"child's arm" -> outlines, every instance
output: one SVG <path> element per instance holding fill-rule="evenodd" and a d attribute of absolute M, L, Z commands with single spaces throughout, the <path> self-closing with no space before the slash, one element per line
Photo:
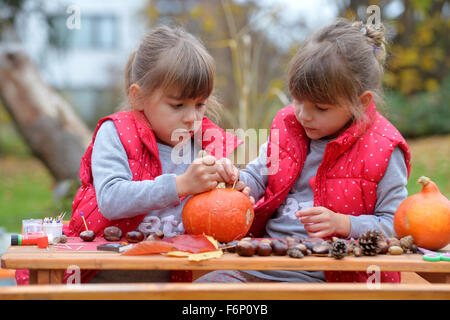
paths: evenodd
<path fill-rule="evenodd" d="M 210 155 L 203 155 L 205 156 L 200 156 L 194 159 L 192 163 L 183 174 L 176 176 L 175 182 L 180 197 L 196 194 L 210 190 L 216 187 L 222 178 L 220 174 L 218 174 L 218 166 L 214 157 Z M 229 176 L 224 178 L 229 179 Z"/>
<path fill-rule="evenodd" d="M 385 174 L 378 184 L 377 193 L 377 201 L 375 206 L 374 215 L 350 216 L 351 226 L 349 237 L 358 238 L 363 233 L 370 229 L 380 230 L 378 218 L 380 218 L 383 230 L 386 236 L 395 236 L 395 232 L 393 226 L 393 221 L 396 210 L 402 201 L 409 195 L 406 187 L 407 183 L 407 170 L 403 153 L 400 148 L 396 147 L 392 152 Z"/>
<path fill-rule="evenodd" d="M 92 170 L 94 187 L 96 191 L 98 206 L 103 215 L 108 219 L 128 218 L 140 214 L 170 206 L 178 205 L 180 202 L 175 180 L 176 174 L 163 174 L 157 177 L 153 180 L 137 181 L 133 181 L 132 173 L 130 169 L 126 152 L 121 142 L 113 121 L 107 121 L 99 128 L 94 144 L 92 156 Z"/>
<path fill-rule="evenodd" d="M 399 205 L 407 196 L 407 170 L 403 153 L 399 148 L 395 148 L 391 156 L 385 174 L 378 184 L 377 191 L 377 200 L 374 211 L 374 215 L 366 215 L 354 216 L 337 213 L 323 207 L 315 207 L 296 212 L 296 214 L 305 225 L 305 229 L 310 237 L 322 238 L 335 235 L 342 237 L 352 238 L 359 238 L 360 234 L 364 233 L 369 230 L 380 230 L 380 221 L 386 236 L 395 235 L 393 227 L 393 221 L 394 215 Z"/>
<path fill-rule="evenodd" d="M 236 190 L 240 191 L 249 196 L 252 201 L 258 199 L 264 195 L 267 182 L 267 175 L 262 174 L 267 171 L 266 162 L 267 142 L 260 147 L 260 155 L 248 164 L 245 169 L 238 170 L 236 166 L 236 155 L 245 151 L 245 145 L 239 146 L 229 158 L 223 158 L 216 161 L 216 167 L 220 180 L 227 183 L 227 187 L 233 185 Z M 237 177 L 239 181 L 235 181 Z"/>
<path fill-rule="evenodd" d="M 268 182 L 268 176 L 263 172 L 267 172 L 267 146 L 268 142 L 264 142 L 260 147 L 259 152 L 259 156 L 255 159 L 248 163 L 245 169 L 240 170 L 239 180 L 244 182 L 250 189 L 250 196 L 254 198 L 256 202 L 265 194 L 266 187 Z"/>

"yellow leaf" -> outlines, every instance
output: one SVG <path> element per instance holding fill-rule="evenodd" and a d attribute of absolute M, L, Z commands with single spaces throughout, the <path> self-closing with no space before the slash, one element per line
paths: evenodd
<path fill-rule="evenodd" d="M 200 18 L 202 16 L 203 12 L 202 8 L 198 5 L 194 5 L 190 10 L 190 12 L 189 12 L 192 19 Z"/>
<path fill-rule="evenodd" d="M 387 71 L 386 71 L 384 75 L 384 80 L 383 78 L 384 84 L 385 84 L 390 87 L 393 87 L 397 85 L 397 80 L 396 76 L 393 72 Z"/>
<path fill-rule="evenodd" d="M 439 83 L 436 79 L 430 78 L 425 81 L 425 87 L 427 91 L 436 91 L 439 87 Z"/>
<path fill-rule="evenodd" d="M 152 5 L 151 5 L 146 8 L 146 14 L 150 20 L 157 20 L 159 18 L 160 14 L 156 6 Z"/>
<path fill-rule="evenodd" d="M 436 68 L 436 63 L 433 57 L 424 55 L 420 62 L 420 66 L 422 70 L 427 71 L 431 71 Z"/>
<path fill-rule="evenodd" d="M 176 257 L 188 257 L 192 254 L 191 253 L 182 251 L 172 251 L 167 253 L 167 256 Z"/>
<path fill-rule="evenodd" d="M 422 46 L 426 46 L 430 44 L 433 40 L 433 30 L 428 26 L 426 25 L 419 28 L 416 33 L 417 35 L 415 39 L 415 41 L 418 45 Z"/>
<path fill-rule="evenodd" d="M 210 32 L 214 31 L 217 27 L 216 20 L 211 16 L 207 15 L 203 20 L 203 25 L 204 29 L 206 32 Z"/>
<path fill-rule="evenodd" d="M 206 235 L 204 234 L 205 237 L 214 245 L 217 250 L 218 248 L 218 241 L 213 238 L 212 236 Z"/>
<path fill-rule="evenodd" d="M 217 251 L 212 251 L 194 254 L 190 254 L 188 258 L 191 261 L 200 261 L 215 258 L 220 258 L 223 254 L 222 250 L 215 250 Z"/>
<path fill-rule="evenodd" d="M 406 48 L 404 52 L 403 59 L 403 61 L 405 66 L 407 65 L 409 66 L 416 65 L 419 60 L 419 55 L 416 48 Z"/>

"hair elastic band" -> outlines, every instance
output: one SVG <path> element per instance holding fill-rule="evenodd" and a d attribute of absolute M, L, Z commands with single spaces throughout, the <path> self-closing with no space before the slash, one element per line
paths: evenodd
<path fill-rule="evenodd" d="M 374 52 L 375 55 L 381 48 L 380 47 L 375 45 L 374 43 L 370 43 L 373 48 Z"/>

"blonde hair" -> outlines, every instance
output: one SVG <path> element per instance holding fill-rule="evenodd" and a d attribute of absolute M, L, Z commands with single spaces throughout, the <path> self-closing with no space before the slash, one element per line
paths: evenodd
<path fill-rule="evenodd" d="M 292 96 L 299 101 L 306 100 L 315 103 L 331 104 L 349 108 L 355 120 L 364 120 L 365 116 L 359 98 L 364 91 L 371 91 L 378 104 L 383 104 L 382 91 L 382 79 L 386 55 L 385 36 L 385 27 L 380 24 L 379 28 L 359 22 L 352 23 L 343 19 L 338 19 L 333 23 L 317 31 L 309 38 L 303 42 L 290 64 L 288 75 L 289 90 Z"/>
<path fill-rule="evenodd" d="M 175 90 L 179 99 L 187 99 L 208 98 L 207 105 L 207 113 L 217 119 L 220 105 L 212 93 L 214 85 L 214 60 L 200 41 L 181 27 L 172 27 L 161 25 L 145 35 L 136 51 L 132 53 L 127 63 L 125 71 L 125 91 L 128 96 L 130 86 L 135 83 L 143 89 L 141 97 L 145 97 L 160 89 L 164 92 L 168 90 Z"/>

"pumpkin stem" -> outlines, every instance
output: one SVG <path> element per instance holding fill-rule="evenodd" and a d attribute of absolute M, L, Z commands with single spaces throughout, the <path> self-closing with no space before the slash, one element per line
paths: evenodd
<path fill-rule="evenodd" d="M 220 182 L 216 187 L 217 188 L 226 188 L 226 184 L 224 182 Z"/>
<path fill-rule="evenodd" d="M 422 184 L 423 188 L 424 187 L 430 183 L 431 179 L 425 176 L 421 176 L 418 180 L 417 182 L 421 184 Z"/>

